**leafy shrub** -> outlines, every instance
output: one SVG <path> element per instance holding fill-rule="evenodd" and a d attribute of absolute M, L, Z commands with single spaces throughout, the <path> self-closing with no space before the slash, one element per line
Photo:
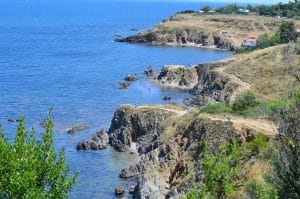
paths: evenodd
<path fill-rule="evenodd" d="M 252 141 L 245 143 L 245 147 L 252 153 L 258 154 L 260 151 L 266 149 L 268 145 L 268 141 L 269 139 L 266 135 L 262 134 L 256 134 L 258 135 L 254 135 L 254 139 Z"/>
<path fill-rule="evenodd" d="M 276 189 L 275 189 L 271 186 L 269 184 L 265 184 L 254 181 L 250 181 L 246 186 L 246 191 L 248 198 L 253 199 L 276 199 L 278 198 Z"/>
<path fill-rule="evenodd" d="M 210 103 L 200 108 L 201 113 L 202 112 L 211 113 L 217 113 L 232 112 L 232 109 L 228 106 L 225 105 L 221 103 Z"/>
<path fill-rule="evenodd" d="M 296 41 L 297 37 L 296 29 L 295 25 L 293 21 L 287 21 L 282 23 L 279 29 L 279 35 L 282 42 L 287 43 L 291 41 Z"/>
<path fill-rule="evenodd" d="M 241 96 L 243 97 L 237 100 L 237 101 L 233 103 L 232 108 L 233 111 L 236 112 L 241 113 L 249 108 L 258 106 L 260 102 L 258 101 L 253 93 L 249 92 Z"/>
<path fill-rule="evenodd" d="M 197 13 L 193 10 L 185 10 L 177 12 L 177 14 L 188 14 Z"/>
<path fill-rule="evenodd" d="M 266 32 L 265 34 L 260 35 L 257 41 L 257 48 L 265 48 L 276 45 L 282 43 L 281 39 L 278 34 L 276 34 L 270 37 L 269 36 Z"/>
<path fill-rule="evenodd" d="M 232 143 L 228 144 L 229 145 L 222 144 L 219 148 L 215 155 L 209 152 L 207 143 L 205 144 L 203 160 L 202 161 L 202 167 L 204 175 L 203 181 L 203 185 L 201 188 L 201 194 L 202 198 L 209 196 L 213 198 L 226 198 L 232 194 L 236 189 L 237 185 L 236 181 L 239 177 L 240 173 L 238 166 L 239 161 L 241 156 L 241 148 L 238 144 L 236 140 L 232 140 Z"/>
<path fill-rule="evenodd" d="M 0 192 L 6 195 L 10 198 L 65 198 L 68 192 L 73 186 L 75 182 L 77 174 L 70 176 L 68 167 L 65 163 L 65 158 L 63 149 L 58 155 L 55 151 L 53 145 L 53 124 L 49 115 L 45 122 L 45 132 L 38 136 L 38 139 L 33 129 L 29 132 L 26 131 L 25 120 L 21 115 L 14 143 L 10 144 L 8 140 L 4 137 L 4 133 L 0 130 Z"/>

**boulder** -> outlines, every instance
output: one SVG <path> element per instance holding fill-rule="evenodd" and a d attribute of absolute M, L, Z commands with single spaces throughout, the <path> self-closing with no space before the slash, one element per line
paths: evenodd
<path fill-rule="evenodd" d="M 169 96 L 165 96 L 163 99 L 163 100 L 168 101 L 172 100 L 171 99 L 171 97 Z"/>
<path fill-rule="evenodd" d="M 80 125 L 76 125 L 70 128 L 65 129 L 64 132 L 68 134 L 74 134 L 80 131 L 83 131 L 89 129 L 89 126 L 85 124 L 78 124 Z"/>
<path fill-rule="evenodd" d="M 102 129 L 102 130 L 98 132 L 93 135 L 92 136 L 90 140 L 78 143 L 77 146 L 77 150 L 101 150 L 106 148 L 108 144 L 109 140 L 108 132 L 107 131 Z"/>
<path fill-rule="evenodd" d="M 125 193 L 125 189 L 121 187 L 117 187 L 119 188 L 115 188 L 115 194 L 116 196 L 120 196 L 124 194 Z"/>
<path fill-rule="evenodd" d="M 152 79 L 156 78 L 155 77 L 155 73 L 152 67 L 148 67 L 144 72 L 147 77 L 147 78 Z"/>
<path fill-rule="evenodd" d="M 119 89 L 127 89 L 129 87 L 129 83 L 125 82 L 118 82 L 119 86 Z"/>
<path fill-rule="evenodd" d="M 138 78 L 136 74 L 129 74 L 123 79 L 126 81 L 134 81 L 138 80 Z"/>

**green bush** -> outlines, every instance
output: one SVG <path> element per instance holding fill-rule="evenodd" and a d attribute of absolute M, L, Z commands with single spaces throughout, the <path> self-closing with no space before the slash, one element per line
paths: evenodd
<path fill-rule="evenodd" d="M 210 103 L 200 108 L 201 113 L 202 112 L 209 113 L 217 113 L 232 112 L 232 109 L 228 106 L 225 105 L 221 103 Z"/>
<path fill-rule="evenodd" d="M 239 99 L 235 102 L 234 102 L 232 106 L 232 110 L 235 112 L 241 113 L 249 108 L 258 106 L 260 103 L 256 98 L 254 94 L 250 92 L 249 92 L 245 94 Z"/>
<path fill-rule="evenodd" d="M 249 199 L 276 199 L 278 198 L 276 189 L 271 186 L 268 184 L 264 184 L 254 181 L 250 181 L 246 186 L 246 193 Z"/>
<path fill-rule="evenodd" d="M 62 149 L 59 154 L 56 153 L 53 146 L 53 124 L 49 115 L 45 121 L 45 132 L 38 136 L 37 137 L 33 129 L 30 132 L 26 131 L 24 116 L 20 116 L 20 120 L 16 134 L 14 143 L 12 144 L 4 137 L 4 133 L 0 130 L 0 193 L 6 195 L 10 198 L 66 198 L 68 191 L 72 188 L 75 183 L 77 174 L 70 176 L 68 167 L 65 163 L 64 151 Z"/>
<path fill-rule="evenodd" d="M 260 35 L 257 41 L 257 48 L 266 48 L 272 46 L 274 46 L 278 44 L 282 43 L 282 41 L 278 34 L 276 34 L 270 37 L 269 36 L 266 32 L 265 34 Z"/>
<path fill-rule="evenodd" d="M 252 141 L 245 143 L 245 147 L 252 153 L 258 154 L 261 151 L 267 148 L 269 139 L 266 135 L 262 134 L 256 134 L 258 135 L 254 135 L 254 139 Z"/>
<path fill-rule="evenodd" d="M 201 198 L 226 198 L 232 194 L 236 190 L 237 186 L 236 180 L 239 178 L 240 172 L 238 165 L 238 163 L 241 157 L 241 148 L 238 144 L 236 140 L 232 140 L 232 141 L 229 145 L 222 144 L 217 151 L 216 154 L 213 154 L 208 151 L 208 147 L 207 143 L 205 144 L 203 160 L 202 161 L 202 167 L 204 176 L 200 194 Z"/>

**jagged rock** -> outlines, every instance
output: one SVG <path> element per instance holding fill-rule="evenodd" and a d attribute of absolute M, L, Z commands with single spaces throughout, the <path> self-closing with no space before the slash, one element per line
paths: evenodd
<path fill-rule="evenodd" d="M 171 97 L 169 96 L 165 96 L 163 99 L 163 100 L 168 101 L 172 100 L 171 99 Z"/>
<path fill-rule="evenodd" d="M 15 121 L 16 120 L 10 118 L 6 120 L 9 122 L 14 123 Z"/>
<path fill-rule="evenodd" d="M 223 143 L 229 142 L 233 137 L 240 139 L 231 122 L 216 121 L 200 117 L 198 112 L 188 116 L 185 115 L 174 117 L 174 113 L 167 111 L 170 107 L 140 107 L 135 107 L 127 105 L 119 108 L 116 112 L 110 130 L 110 139 L 113 138 L 110 142 L 113 147 L 115 142 L 121 143 L 124 150 L 130 148 L 130 143 L 134 141 L 139 149 L 140 153 L 144 154 L 140 161 L 136 164 L 122 170 L 119 175 L 122 178 L 128 178 L 136 176 L 138 179 L 138 184 L 132 197 L 137 199 L 148 198 L 177 198 L 178 195 L 187 191 L 192 184 L 192 180 L 188 175 L 192 170 L 196 175 L 196 186 L 201 185 L 201 166 L 198 165 L 202 157 L 203 147 L 206 139 L 208 142 L 209 150 L 213 152 Z M 122 137 L 115 136 L 115 132 L 123 131 L 126 136 Z M 189 159 L 189 164 L 184 161 Z M 172 132 L 169 131 L 172 127 Z"/>
<path fill-rule="evenodd" d="M 119 86 L 119 89 L 127 89 L 129 87 L 129 83 L 125 82 L 118 82 Z"/>
<path fill-rule="evenodd" d="M 101 150 L 106 148 L 108 144 L 109 140 L 108 132 L 102 129 L 101 131 L 96 133 L 93 135 L 92 136 L 90 140 L 83 142 L 78 143 L 77 146 L 77 150 Z"/>
<path fill-rule="evenodd" d="M 85 124 L 78 124 L 80 125 L 76 125 L 70 128 L 65 129 L 64 132 L 68 134 L 74 134 L 80 131 L 83 131 L 89 129 L 89 126 Z"/>
<path fill-rule="evenodd" d="M 126 81 L 134 81 L 138 80 L 138 77 L 134 74 L 129 74 L 123 79 Z"/>
<path fill-rule="evenodd" d="M 118 196 L 123 195 L 125 193 L 125 189 L 121 187 L 117 187 L 119 188 L 115 188 L 115 195 Z"/>
<path fill-rule="evenodd" d="M 128 105 L 123 105 L 118 108 L 113 117 L 109 131 L 109 142 L 112 147 L 119 151 L 127 151 L 131 149 L 136 143 L 136 150 L 140 152 L 146 152 L 156 147 L 155 141 L 159 135 L 161 131 L 161 124 L 166 118 L 174 113 L 170 111 L 160 110 L 162 109 L 154 107 L 146 108 L 136 108 L 132 106 Z"/>
<path fill-rule="evenodd" d="M 231 61 L 224 61 L 226 62 L 221 62 L 202 64 L 195 65 L 191 67 L 177 66 L 165 66 L 161 68 L 159 75 L 152 78 L 152 81 L 161 87 L 174 88 L 185 90 L 189 91 L 194 97 L 190 97 L 184 100 L 185 105 L 204 106 L 206 103 L 215 102 L 229 103 L 231 97 L 238 85 L 237 83 L 232 81 L 230 78 L 219 72 L 214 69 L 226 65 Z"/>
<path fill-rule="evenodd" d="M 157 29 L 149 30 L 139 34 L 121 38 L 116 38 L 115 41 L 120 42 L 137 43 L 141 43 L 161 45 L 182 45 L 200 47 L 212 47 L 227 50 L 234 50 L 235 44 L 233 41 L 221 36 L 217 34 L 214 34 L 210 32 L 205 32 L 197 29 L 191 28 L 187 29 L 186 27 L 181 29 Z"/>
<path fill-rule="evenodd" d="M 198 82 L 198 76 L 197 71 L 195 67 L 191 67 L 187 68 L 183 66 L 171 65 L 166 66 L 162 67 L 160 72 L 156 79 L 156 83 L 161 86 L 168 87 L 173 87 L 183 89 L 192 89 Z"/>
<path fill-rule="evenodd" d="M 217 102 L 212 98 L 208 96 L 198 95 L 194 97 L 188 97 L 184 99 L 184 104 L 188 106 L 203 106 L 209 103 L 212 103 Z"/>
<path fill-rule="evenodd" d="M 152 67 L 148 67 L 144 72 L 146 74 L 147 78 L 151 79 L 155 78 L 155 73 Z"/>

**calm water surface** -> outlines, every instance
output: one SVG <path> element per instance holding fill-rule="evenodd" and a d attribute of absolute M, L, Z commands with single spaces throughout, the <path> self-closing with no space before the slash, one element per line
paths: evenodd
<path fill-rule="evenodd" d="M 48 108 L 53 108 L 53 119 L 55 123 L 55 146 L 58 148 L 65 147 L 67 159 L 72 171 L 80 171 L 79 178 L 75 188 L 71 193 L 72 198 L 114 198 L 114 187 L 122 185 L 128 186 L 129 182 L 120 180 L 117 175 L 119 171 L 130 164 L 131 157 L 127 154 L 115 152 L 112 148 L 98 152 L 76 152 L 76 143 L 86 139 L 99 128 L 108 128 L 114 112 L 118 105 L 128 103 L 136 105 L 146 104 L 165 103 L 162 98 L 167 95 L 171 96 L 174 101 L 181 102 L 186 93 L 178 93 L 162 90 L 155 87 L 145 79 L 135 82 L 126 90 L 119 90 L 117 82 L 121 80 L 129 73 L 136 73 L 141 74 L 146 67 L 151 66 L 157 68 L 166 64 L 178 64 L 191 65 L 197 63 L 219 60 L 230 56 L 230 53 L 210 50 L 203 50 L 192 48 L 177 48 L 157 47 L 142 45 L 134 45 L 113 42 L 114 35 L 121 35 L 136 34 L 129 29 L 137 29 L 141 31 L 151 27 L 177 11 L 187 9 L 198 9 L 206 3 L 178 3 L 145 2 L 141 3 L 133 2 L 108 2 L 93 0 L 75 0 L 71 1 L 45 0 L 23 0 L 0 0 L 0 121 L 9 139 L 13 138 L 16 124 L 7 122 L 7 118 L 16 118 L 21 114 L 25 114 L 28 127 L 33 126 L 40 130 L 38 123 L 47 113 Z M 87 123 L 92 128 L 72 136 L 63 133 L 64 129 L 78 123 Z M 215 3 L 211 6 L 219 6 L 222 4 Z"/>

